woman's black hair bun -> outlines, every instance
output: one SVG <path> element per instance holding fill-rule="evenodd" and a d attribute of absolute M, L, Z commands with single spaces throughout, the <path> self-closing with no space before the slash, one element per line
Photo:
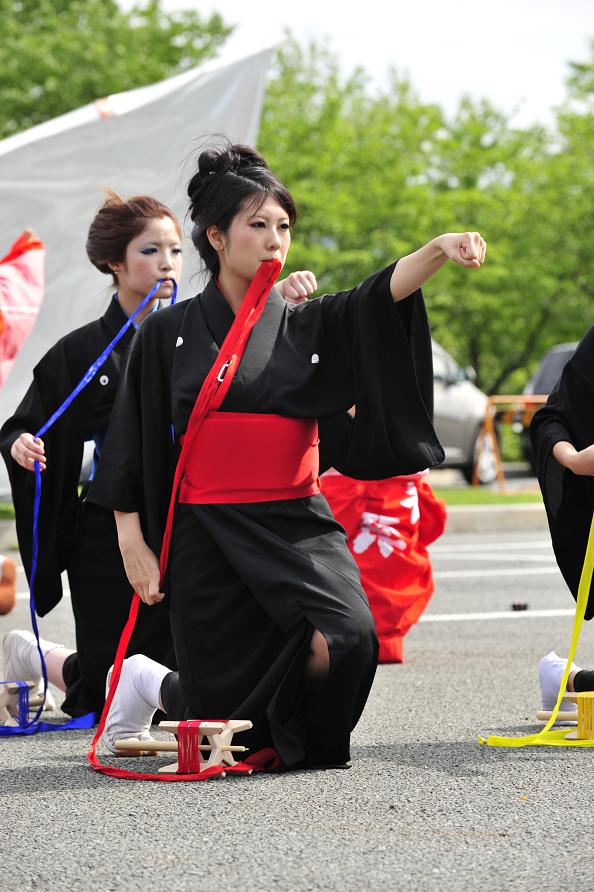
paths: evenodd
<path fill-rule="evenodd" d="M 231 143 L 228 139 L 218 137 L 216 143 L 202 144 L 202 150 L 198 150 L 195 172 L 188 185 L 189 205 L 188 214 L 193 224 L 191 238 L 205 266 L 214 277 L 218 276 L 220 271 L 220 260 L 217 252 L 210 240 L 208 232 L 211 227 L 215 227 L 222 233 L 228 232 L 237 214 L 250 202 L 253 207 L 260 207 L 269 198 L 278 203 L 286 213 L 291 225 L 298 218 L 292 195 L 272 172 L 261 154 L 247 145 Z"/>
<path fill-rule="evenodd" d="M 268 166 L 262 156 L 253 148 L 240 144 L 233 144 L 229 143 L 223 148 L 212 148 L 202 151 L 198 159 L 198 168 L 188 185 L 188 195 L 194 205 L 202 188 L 211 184 L 215 176 L 230 173 L 248 176 L 256 168 L 268 170 Z"/>

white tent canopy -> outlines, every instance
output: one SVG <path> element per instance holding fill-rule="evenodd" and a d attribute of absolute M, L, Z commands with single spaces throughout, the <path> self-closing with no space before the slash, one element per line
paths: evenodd
<path fill-rule="evenodd" d="M 0 422 L 12 414 L 30 382 L 33 366 L 60 336 L 101 315 L 107 303 L 109 281 L 92 267 L 85 254 L 87 227 L 103 200 L 102 187 L 107 185 L 123 195 L 152 194 L 174 209 L 183 221 L 188 205 L 185 190 L 200 142 L 209 135 L 223 133 L 233 140 L 255 144 L 271 51 L 270 47 L 241 58 L 225 56 L 162 82 L 102 99 L 0 142 L 0 255 L 24 228 L 32 227 L 47 245 L 46 294 L 36 325 L 21 351 L 4 388 L 0 392 Z M 185 297 L 197 288 L 198 259 L 193 248 L 186 250 L 180 293 Z M 0 491 L 6 492 L 6 474 L 0 461 Z"/>

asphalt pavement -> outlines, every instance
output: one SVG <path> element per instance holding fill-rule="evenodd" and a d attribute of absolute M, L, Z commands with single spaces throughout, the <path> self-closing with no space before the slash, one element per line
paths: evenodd
<path fill-rule="evenodd" d="M 84 763 L 90 732 L 66 732 L 0 741 L 0 799 L 2 811 L 0 890 L 143 890 L 150 888 L 200 890 L 240 888 L 244 892 L 275 890 L 557 890 L 568 884 L 572 890 L 592 890 L 594 751 L 552 748 L 492 749 L 477 744 L 477 734 L 524 734 L 537 728 L 534 717 L 538 704 L 537 663 L 551 648 L 565 654 L 569 643 L 573 602 L 556 569 L 546 531 L 447 533 L 432 549 L 437 590 L 423 619 L 407 636 L 405 664 L 380 666 L 367 708 L 353 736 L 352 769 L 226 778 L 205 783 L 165 784 L 118 781 L 94 774 Z M 40 623 L 43 636 L 72 645 L 74 632 L 68 599 Z M 29 624 L 24 596 L 10 615 L 0 618 L 0 633 Z M 582 665 L 594 665 L 591 630 L 585 629 L 579 655 Z"/>

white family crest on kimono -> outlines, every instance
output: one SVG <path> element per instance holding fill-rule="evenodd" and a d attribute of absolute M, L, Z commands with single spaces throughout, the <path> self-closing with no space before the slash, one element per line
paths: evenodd
<path fill-rule="evenodd" d="M 402 551 L 407 549 L 407 543 L 400 532 L 395 527 L 401 522 L 400 518 L 377 514 L 370 512 L 363 512 L 359 531 L 353 542 L 353 551 L 357 554 L 363 554 L 375 543 L 382 557 L 389 558 L 396 549 Z M 419 522 L 420 516 L 418 492 L 415 483 L 411 481 L 406 484 L 406 497 L 399 502 L 403 508 L 410 508 L 410 523 L 413 527 Z"/>

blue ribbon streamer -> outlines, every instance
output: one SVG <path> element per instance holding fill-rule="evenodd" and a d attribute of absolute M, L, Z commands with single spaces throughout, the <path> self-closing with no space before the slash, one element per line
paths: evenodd
<path fill-rule="evenodd" d="M 25 725 L 28 719 L 29 709 L 29 685 L 25 682 L 21 681 L 17 681 L 17 685 L 19 689 L 18 705 L 19 709 L 18 715 L 19 725 Z"/>
<path fill-rule="evenodd" d="M 96 714 L 90 713 L 61 724 L 54 724 L 38 721 L 45 704 L 48 686 L 47 668 L 40 644 L 40 639 L 37 622 L 34 589 L 38 561 L 39 543 L 38 527 L 42 485 L 40 462 L 35 461 L 34 465 L 35 477 L 35 488 L 33 514 L 32 555 L 30 582 L 30 597 L 29 602 L 32 628 L 35 635 L 41 666 L 44 685 L 43 700 L 34 717 L 28 721 L 28 708 L 24 720 L 21 715 L 21 700 L 19 696 L 19 727 L 9 726 L 0 726 L 0 737 L 49 731 L 94 727 Z M 158 280 L 154 287 L 148 292 L 112 340 L 88 369 L 73 390 L 60 406 L 37 432 L 35 438 L 43 436 L 65 412 L 80 393 L 90 383 L 128 329 L 133 325 L 136 317 L 154 296 L 165 280 Z M 177 297 L 177 283 L 173 279 L 173 292 L 170 305 L 175 304 Z"/>
<path fill-rule="evenodd" d="M 19 726 L 26 724 L 28 720 L 29 706 L 29 683 L 22 680 L 5 680 L 1 683 L 6 686 L 11 685 L 15 685 L 18 689 L 18 718 Z"/>
<path fill-rule="evenodd" d="M 92 712 L 79 717 L 74 718 L 64 723 L 32 722 L 20 727 L 4 725 L 0 727 L 0 737 L 5 737 L 23 735 L 31 735 L 41 732 L 61 731 L 65 730 L 88 729 L 93 727 L 96 723 L 96 714 Z"/>

